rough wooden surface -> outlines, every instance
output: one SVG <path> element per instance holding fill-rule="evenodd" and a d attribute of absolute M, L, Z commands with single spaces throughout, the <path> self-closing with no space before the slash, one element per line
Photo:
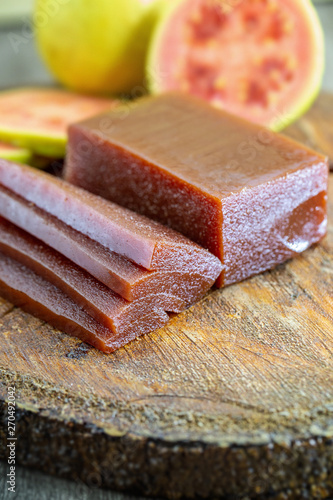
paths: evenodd
<path fill-rule="evenodd" d="M 333 94 L 326 93 L 322 93 L 308 112 L 299 120 L 287 128 L 284 132 L 287 135 L 311 147 L 316 149 L 329 157 L 330 161 L 331 169 L 333 168 L 333 112 Z"/>
<path fill-rule="evenodd" d="M 330 221 L 328 234 L 321 244 L 274 270 L 223 290 L 215 291 L 184 313 L 173 317 L 167 327 L 137 340 L 112 355 L 104 355 L 0 300 L 0 346 L 0 452 L 4 456 L 6 433 L 6 386 L 15 384 L 17 396 L 17 455 L 20 463 L 90 484 L 151 495 L 241 499 L 252 498 L 329 498 L 333 493 L 333 197 L 329 199 Z M 333 121 L 333 100 L 323 95 L 327 103 Z M 329 184 L 333 194 L 333 176 Z"/>

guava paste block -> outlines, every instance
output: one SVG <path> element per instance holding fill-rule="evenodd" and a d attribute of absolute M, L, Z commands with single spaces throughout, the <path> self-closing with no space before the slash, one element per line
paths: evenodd
<path fill-rule="evenodd" d="M 94 227 L 93 208 L 90 212 L 84 202 L 79 203 L 74 224 L 87 234 L 74 229 L 55 216 L 36 206 L 32 200 L 39 200 L 41 205 L 52 206 L 52 212 L 58 214 L 54 207 L 57 203 L 57 194 L 48 185 L 56 185 L 52 176 L 46 176 L 40 192 L 40 198 L 33 196 L 38 185 L 39 172 L 13 164 L 7 164 L 7 170 L 13 170 L 6 175 L 5 164 L 0 161 L 0 214 L 4 218 L 42 241 L 84 269 L 115 292 L 127 300 L 143 299 L 167 311 L 179 312 L 202 297 L 213 284 L 222 269 L 218 259 L 202 248 L 172 231 L 168 232 L 168 246 L 159 245 L 159 256 L 166 262 L 166 266 L 154 271 L 149 271 L 93 239 L 92 234 L 110 238 L 111 230 L 107 236 L 108 227 L 113 228 L 113 237 L 119 247 L 121 242 L 115 240 L 124 238 L 122 245 L 126 250 L 126 243 L 130 245 L 129 240 L 132 236 L 132 246 L 136 243 L 135 223 L 131 221 L 133 230 L 124 222 L 124 227 L 119 223 L 119 232 L 115 231 L 110 213 L 99 212 L 99 216 L 104 217 L 105 227 L 101 224 L 98 232 Z M 150 238 L 146 240 L 137 229 L 143 243 L 154 252 L 154 229 L 158 224 L 152 222 Z M 71 187 L 69 184 L 65 195 L 60 191 L 60 198 L 66 206 L 66 201 L 71 199 Z M 100 200 L 103 206 L 114 206 L 101 198 L 85 193 L 92 199 Z M 115 205 L 118 216 L 123 210 L 128 218 L 129 211 Z M 141 219 L 147 226 L 151 221 L 135 214 L 134 220 Z M 2 181 L 20 193 L 19 195 L 1 185 Z M 155 231 L 155 238 L 159 239 L 163 229 Z M 175 235 L 173 248 L 168 253 L 168 248 L 172 246 L 172 235 Z M 59 202 L 59 214 L 66 215 Z M 31 177 L 25 176 L 26 172 L 31 172 Z M 74 188 L 73 192 L 83 190 Z M 50 199 L 53 195 L 53 206 Z M 91 231 L 85 230 L 91 226 Z M 59 182 L 59 186 L 66 183 Z M 126 240 L 126 231 L 129 236 Z M 138 251 L 132 248 L 133 252 Z"/>
<path fill-rule="evenodd" d="M 96 320 L 111 330 L 117 335 L 131 336 L 137 329 L 138 334 L 146 333 L 163 325 L 161 320 L 164 314 L 164 323 L 168 322 L 168 315 L 164 313 L 162 308 L 156 313 L 155 307 L 156 301 L 151 297 L 147 297 L 143 300 L 137 300 L 130 303 L 112 291 L 84 270 L 57 252 L 29 234 L 0 217 L 0 252 L 19 262 L 60 289 Z M 171 297 L 171 308 L 174 303 Z M 168 306 L 165 300 L 163 307 Z M 148 325 L 151 330 L 146 330 Z"/>
<path fill-rule="evenodd" d="M 117 253 L 148 270 L 178 270 L 183 271 L 185 267 L 194 268 L 209 260 L 213 263 L 215 259 L 199 246 L 194 244 L 182 235 L 164 226 L 138 214 L 105 200 L 52 175 L 21 164 L 17 164 L 0 159 L 0 184 L 31 203 L 112 251 Z"/>
<path fill-rule="evenodd" d="M 224 265 L 217 284 L 221 286 L 236 282 L 273 267 L 307 248 L 325 235 L 327 223 L 327 199 L 328 165 L 326 158 L 287 138 L 217 109 L 198 99 L 181 93 L 173 92 L 158 96 L 143 98 L 127 106 L 71 126 L 69 132 L 69 144 L 65 175 L 66 180 L 103 197 L 172 227 L 216 255 Z"/>
<path fill-rule="evenodd" d="M 0 287 L 1 295 L 10 302 L 55 327 L 86 342 L 107 353 L 112 352 L 126 344 L 141 334 L 140 328 L 134 329 L 126 335 L 118 335 L 94 319 L 61 290 L 22 264 L 1 253 L 0 254 Z M 156 311 L 153 320 L 153 325 L 157 325 L 159 321 L 162 326 L 165 322 L 165 313 Z M 142 324 L 146 331 L 151 331 L 157 327 L 148 324 L 154 312 L 153 310 L 150 319 L 142 318 Z"/>

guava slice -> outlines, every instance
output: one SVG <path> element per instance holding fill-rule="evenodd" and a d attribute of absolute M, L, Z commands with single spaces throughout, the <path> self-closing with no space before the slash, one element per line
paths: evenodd
<path fill-rule="evenodd" d="M 32 155 L 30 151 L 26 149 L 11 145 L 0 141 L 0 158 L 22 163 L 28 163 L 31 161 Z"/>
<path fill-rule="evenodd" d="M 322 29 L 314 8 L 309 0 L 176 0 L 169 5 L 162 14 L 153 35 L 147 61 L 147 77 L 151 91 L 156 93 L 171 90 L 183 90 L 205 99 L 214 105 L 254 122 L 279 130 L 297 118 L 310 107 L 320 88 L 324 66 L 324 45 Z"/>
<path fill-rule="evenodd" d="M 47 88 L 21 88 L 13 90 L 0 92 L 0 140 L 18 147 L 27 149 L 35 154 L 50 158 L 57 158 L 64 157 L 67 140 L 67 128 L 69 124 L 79 121 L 110 109 L 116 104 L 116 100 L 85 96 L 62 90 Z"/>

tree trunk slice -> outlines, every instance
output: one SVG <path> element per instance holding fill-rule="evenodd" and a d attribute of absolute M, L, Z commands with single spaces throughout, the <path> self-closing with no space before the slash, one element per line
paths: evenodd
<path fill-rule="evenodd" d="M 0 453 L 5 457 L 7 431 L 5 402 L 8 386 L 16 386 L 17 460 L 22 464 L 38 468 L 46 472 L 95 485 L 126 491 L 172 498 L 189 497 L 240 499 L 257 498 L 293 499 L 333 497 L 333 197 L 329 200 L 330 222 L 328 234 L 322 243 L 274 270 L 222 290 L 214 290 L 189 310 L 172 318 L 166 327 L 135 341 L 111 355 L 105 355 L 14 307 L 0 299 Z M 313 116 L 315 146 L 329 154 L 333 144 L 317 139 L 333 135 L 333 97 L 323 94 L 309 116 Z M 291 131 L 301 130 L 306 116 Z M 329 185 L 333 194 L 333 175 Z"/>

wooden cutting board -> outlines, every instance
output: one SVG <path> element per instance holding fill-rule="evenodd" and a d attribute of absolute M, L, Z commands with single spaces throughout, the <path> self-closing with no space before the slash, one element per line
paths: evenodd
<path fill-rule="evenodd" d="M 333 494 L 333 196 L 329 200 L 330 222 L 328 234 L 322 243 L 274 270 L 223 290 L 214 291 L 184 313 L 172 317 L 167 327 L 139 339 L 111 355 L 106 355 L 54 329 L 2 300 L 0 304 L 0 377 L 1 453 L 4 458 L 7 431 L 5 400 L 8 386 L 15 386 L 17 409 L 16 416 L 17 458 L 20 463 L 93 485 L 173 498 L 182 496 L 223 497 L 231 499 L 260 498 L 327 498 Z M 287 132 L 333 156 L 333 96 L 322 95 L 312 110 Z M 333 176 L 330 182 L 333 195 Z"/>

